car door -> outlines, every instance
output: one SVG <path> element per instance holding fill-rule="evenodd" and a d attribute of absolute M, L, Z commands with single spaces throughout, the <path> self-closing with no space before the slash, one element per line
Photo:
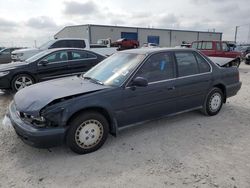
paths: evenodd
<path fill-rule="evenodd" d="M 224 53 L 221 46 L 221 42 L 215 42 L 216 48 L 216 55 L 215 53 L 214 57 L 223 57 L 224 55 Z"/>
<path fill-rule="evenodd" d="M 213 56 L 215 53 L 214 48 L 213 50 L 213 45 L 212 41 L 207 41 L 205 42 L 206 41 L 202 42 L 202 51 L 205 55 L 209 56 Z"/>
<path fill-rule="evenodd" d="M 180 52 L 175 52 L 175 57 L 177 65 L 178 74 L 178 78 L 175 83 L 176 89 L 178 92 L 178 97 L 177 110 L 178 112 L 190 109 L 199 107 L 203 105 L 204 100 L 209 88 L 211 87 L 212 79 L 212 75 L 211 71 L 212 67 L 211 68 L 210 64 L 199 54 L 195 52 L 182 51 L 184 52 L 178 51 Z"/>
<path fill-rule="evenodd" d="M 173 60 L 171 53 L 159 53 L 151 56 L 131 79 L 127 86 L 124 90 L 122 98 L 123 98 L 123 110 L 124 116 L 121 118 L 119 123 L 121 126 L 150 119 L 158 118 L 158 117 L 176 112 L 176 99 L 175 80 L 172 78 L 175 78 L 175 68 Z M 136 87 L 132 86 L 133 80 L 137 77 L 142 77 L 148 79 L 148 86 L 144 87 Z"/>
<path fill-rule="evenodd" d="M 96 55 L 93 53 L 85 51 L 76 50 L 72 50 L 70 53 L 69 69 L 70 73 L 75 74 L 82 73 L 87 71 L 98 63 L 98 59 Z"/>
<path fill-rule="evenodd" d="M 70 72 L 68 66 L 68 51 L 64 50 L 60 51 L 57 51 L 50 54 L 41 59 L 37 64 L 37 72 L 39 80 L 47 80 L 51 79 L 65 76 L 69 75 Z"/>

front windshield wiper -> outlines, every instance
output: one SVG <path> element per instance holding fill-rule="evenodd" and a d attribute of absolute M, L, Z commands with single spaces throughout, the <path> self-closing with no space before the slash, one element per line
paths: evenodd
<path fill-rule="evenodd" d="M 96 79 L 89 77 L 87 77 L 83 76 L 84 79 L 93 81 L 95 83 L 102 85 L 104 85 L 104 83 Z"/>

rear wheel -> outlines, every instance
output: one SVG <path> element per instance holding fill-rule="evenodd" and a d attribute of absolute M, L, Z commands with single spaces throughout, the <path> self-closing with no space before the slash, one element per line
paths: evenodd
<path fill-rule="evenodd" d="M 206 115 L 212 116 L 218 114 L 221 109 L 221 108 L 223 104 L 224 96 L 220 88 L 214 88 L 209 92 L 208 96 L 207 96 L 203 106 L 202 112 Z"/>
<path fill-rule="evenodd" d="M 67 144 L 70 148 L 73 151 L 79 154 L 84 154 L 96 151 L 97 150 L 103 145 L 107 138 L 108 134 L 108 123 L 105 117 L 102 115 L 98 113 L 93 111 L 94 112 L 84 112 L 80 114 L 75 118 L 71 121 L 69 130 L 66 139 Z"/>
<path fill-rule="evenodd" d="M 25 74 L 22 74 L 15 76 L 12 81 L 11 86 L 13 91 L 15 91 L 15 92 L 20 90 L 24 88 L 33 84 L 34 84 L 34 79 L 29 75 Z"/>

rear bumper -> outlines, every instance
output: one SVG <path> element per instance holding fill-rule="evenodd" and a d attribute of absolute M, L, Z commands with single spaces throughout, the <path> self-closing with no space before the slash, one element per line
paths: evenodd
<path fill-rule="evenodd" d="M 239 83 L 232 84 L 228 86 L 226 86 L 226 90 L 227 98 L 231 97 L 237 94 L 237 93 L 240 89 L 242 84 L 242 82 L 237 82 Z"/>
<path fill-rule="evenodd" d="M 17 134 L 25 143 L 31 146 L 39 148 L 48 148 L 63 144 L 66 132 L 66 128 L 37 128 L 32 125 L 28 124 L 21 119 L 18 115 L 13 102 L 12 102 L 9 107 L 8 116 L 11 122 L 11 123 Z"/>

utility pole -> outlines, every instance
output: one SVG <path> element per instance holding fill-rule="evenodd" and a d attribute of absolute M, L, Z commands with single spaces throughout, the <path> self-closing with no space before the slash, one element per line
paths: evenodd
<path fill-rule="evenodd" d="M 237 34 L 239 26 L 236 26 L 235 31 L 235 39 L 234 40 L 236 44 L 237 38 Z"/>

